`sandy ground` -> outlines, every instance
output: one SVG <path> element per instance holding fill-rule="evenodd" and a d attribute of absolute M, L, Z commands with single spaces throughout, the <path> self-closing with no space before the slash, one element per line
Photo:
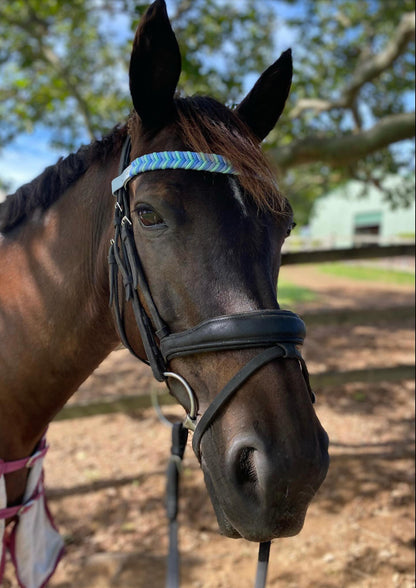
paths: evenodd
<path fill-rule="evenodd" d="M 414 410 L 413 382 L 402 381 L 393 383 L 341 385 L 318 390 L 317 412 L 331 439 L 331 464 L 328 477 L 309 510 L 304 528 L 296 538 L 276 540 L 272 544 L 268 586 L 286 588 L 387 587 L 414 588 Z M 50 451 L 47 458 L 46 479 L 51 508 L 66 542 L 67 552 L 49 586 L 56 588 L 164 587 L 167 534 L 163 507 L 164 475 L 170 443 L 169 432 L 150 409 L 137 414 L 118 414 L 52 423 L 49 432 Z M 219 536 L 215 519 L 197 462 L 190 448 L 186 454 L 181 496 L 180 539 L 182 558 L 182 586 L 200 588 L 244 588 L 253 586 L 258 546 L 242 540 L 231 540 Z M 309 330 L 304 353 L 312 373 L 336 369 L 341 370 L 412 363 L 414 355 L 412 321 L 399 320 L 372 325 L 338 327 L 324 324 Z M 299 313 L 315 308 L 379 308 L 414 302 L 410 287 L 392 287 L 347 281 L 317 274 L 313 267 L 283 267 L 282 274 L 286 279 L 319 291 L 321 300 L 294 308 Z M 114 352 L 84 384 L 75 396 L 75 401 L 115 394 L 144 392 L 154 385 L 147 369 L 123 350 Z M 17 586 L 8 567 L 4 586 L 8 588 Z"/>

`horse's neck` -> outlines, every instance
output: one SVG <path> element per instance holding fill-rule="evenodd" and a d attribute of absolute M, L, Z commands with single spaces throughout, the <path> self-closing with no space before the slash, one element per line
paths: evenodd
<path fill-rule="evenodd" d="M 111 230 L 112 198 L 109 186 L 111 177 L 117 171 L 110 169 L 105 172 L 93 166 L 74 185 L 63 194 L 51 208 L 38 218 L 27 221 L 16 234 L 0 240 L 0 254 L 2 261 L 0 268 L 0 458 L 11 460 L 31 451 L 48 423 L 64 404 L 70 396 L 117 344 L 117 338 L 108 304 L 108 274 L 106 256 Z"/>

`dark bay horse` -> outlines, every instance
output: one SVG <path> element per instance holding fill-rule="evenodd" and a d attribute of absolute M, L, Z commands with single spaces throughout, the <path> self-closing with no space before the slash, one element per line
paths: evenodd
<path fill-rule="evenodd" d="M 134 110 L 126 124 L 115 128 L 111 134 L 67 157 L 7 198 L 0 208 L 0 456 L 5 463 L 25 458 L 34 451 L 50 421 L 95 368 L 121 342 L 109 304 L 108 248 L 114 236 L 114 201 L 110 182 L 120 174 L 119 163 L 127 136 L 132 144 L 127 164 L 148 153 L 213 153 L 225 157 L 232 171 L 222 174 L 195 168 L 157 169 L 133 176 L 126 186 L 130 210 L 123 212 L 123 223 L 128 221 L 152 299 L 169 333 L 191 332 L 200 323 L 248 330 L 269 318 L 282 323 L 276 293 L 281 247 L 294 222 L 289 204 L 281 195 L 259 145 L 278 120 L 289 92 L 292 74 L 291 55 L 287 52 L 261 76 L 253 89 L 234 111 L 207 97 L 180 98 L 175 96 L 181 65 L 179 49 L 168 19 L 164 0 L 155 0 L 141 20 L 134 41 L 130 65 L 130 87 Z M 328 468 L 327 437 L 316 416 L 301 361 L 294 353 L 273 358 L 247 377 L 203 431 L 198 454 L 222 534 L 260 542 L 300 532 L 307 507 L 325 477 Z M 168 367 L 186 380 L 195 392 L 198 409 L 197 422 L 230 379 L 268 345 L 250 344 L 250 340 L 241 346 L 172 355 Z M 119 273 L 121 319 L 127 343 L 141 359 L 147 358 L 131 305 L 126 301 Z M 28 470 L 24 468 L 4 475 L 8 507 L 22 502 Z M 186 407 L 188 401 L 177 382 L 168 380 L 169 388 Z M 149 306 L 139 286 L 135 289 L 146 313 Z M 233 322 L 212 319 L 232 316 Z"/>

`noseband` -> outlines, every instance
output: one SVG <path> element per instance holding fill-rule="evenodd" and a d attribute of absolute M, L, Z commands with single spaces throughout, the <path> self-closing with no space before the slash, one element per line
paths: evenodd
<path fill-rule="evenodd" d="M 271 310 L 261 310 L 212 318 L 182 332 L 172 333 L 162 319 L 152 297 L 135 242 L 127 186 L 129 181 L 139 174 L 154 170 L 181 169 L 234 175 L 238 174 L 232 164 L 220 155 L 178 151 L 153 153 L 137 158 L 130 164 L 130 140 L 128 139 L 123 148 L 120 163 L 119 176 L 112 181 L 112 190 L 116 199 L 114 220 L 115 234 L 109 249 L 110 304 L 113 308 L 117 328 L 122 342 L 133 354 L 150 366 L 156 379 L 165 382 L 171 377 L 181 382 L 189 398 L 191 407 L 182 426 L 194 432 L 192 443 L 193 449 L 200 462 L 202 456 L 200 447 L 203 436 L 225 405 L 248 379 L 263 366 L 278 358 L 298 360 L 312 401 L 314 403 L 314 395 L 311 389 L 306 365 L 296 346 L 304 344 L 305 325 L 298 315 L 290 311 L 277 309 Z M 197 424 L 197 404 L 195 395 L 187 382 L 179 375 L 171 372 L 168 367 L 170 360 L 174 358 L 216 351 L 236 350 L 248 348 L 262 348 L 223 388 L 208 407 Z M 126 302 L 131 302 L 135 318 L 147 358 L 143 359 L 136 354 L 129 342 L 125 330 L 122 305 L 119 294 L 118 275 L 122 277 Z"/>

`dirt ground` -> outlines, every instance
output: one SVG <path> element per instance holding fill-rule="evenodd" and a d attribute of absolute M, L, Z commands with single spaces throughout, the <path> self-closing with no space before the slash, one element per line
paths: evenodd
<path fill-rule="evenodd" d="M 308 512 L 304 528 L 297 537 L 273 541 L 268 586 L 285 588 L 388 587 L 414 588 L 414 399 L 412 381 L 375 384 L 350 384 L 317 390 L 317 413 L 331 440 L 331 464 L 328 476 Z M 51 448 L 47 458 L 46 479 L 51 508 L 66 542 L 67 552 L 49 586 L 56 588 L 164 587 L 167 534 L 163 505 L 164 475 L 170 443 L 169 430 L 160 424 L 152 409 L 138 414 L 117 414 L 51 423 L 48 436 Z M 218 534 L 216 522 L 196 459 L 190 447 L 186 454 L 180 505 L 180 540 L 183 588 L 247 588 L 253 586 L 258 546 L 245 541 L 225 539 Z M 400 319 L 394 322 L 338 327 L 324 324 L 309 329 L 304 352 L 311 373 L 410 363 L 414 360 L 413 321 Z M 313 267 L 283 267 L 282 274 L 287 280 L 309 287 L 320 293 L 319 301 L 298 306 L 295 310 L 300 313 L 317 308 L 381 308 L 414 302 L 412 288 L 359 283 L 317 274 Z M 138 394 L 154 386 L 148 370 L 122 349 L 113 353 L 84 384 L 75 396 L 74 401 L 116 394 Z M 4 586 L 8 588 L 17 586 L 8 567 Z"/>

